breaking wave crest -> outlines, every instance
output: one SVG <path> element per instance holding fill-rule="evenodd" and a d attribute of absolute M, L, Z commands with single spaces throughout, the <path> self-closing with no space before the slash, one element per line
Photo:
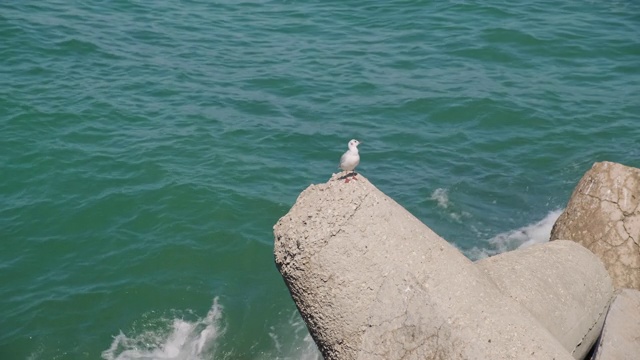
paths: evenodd
<path fill-rule="evenodd" d="M 306 325 L 296 310 L 294 310 L 283 325 L 287 327 L 292 336 L 290 337 L 295 341 L 291 342 L 281 338 L 278 334 L 284 332 L 276 326 L 272 326 L 269 335 L 273 342 L 274 346 L 273 350 L 255 359 L 260 360 L 322 360 L 323 358 L 307 329 Z"/>
<path fill-rule="evenodd" d="M 439 208 L 446 208 L 449 206 L 448 189 L 444 188 L 438 188 L 432 192 L 430 199 L 436 201 Z"/>
<path fill-rule="evenodd" d="M 449 196 L 449 189 L 445 188 L 436 188 L 431 194 L 429 199 L 437 203 L 437 207 L 441 209 L 446 215 L 454 221 L 458 223 L 462 222 L 463 218 L 468 218 L 471 216 L 468 212 L 462 211 L 456 208 L 455 204 L 450 201 Z"/>
<path fill-rule="evenodd" d="M 107 360 L 186 360 L 236 359 L 237 356 L 222 349 L 224 344 L 224 338 L 226 326 L 223 320 L 223 307 L 216 296 L 210 309 L 204 318 L 198 318 L 192 321 L 185 320 L 182 314 L 173 313 L 168 317 L 158 319 L 155 313 L 151 313 L 143 319 L 140 330 L 133 329 L 129 335 L 122 332 L 115 336 L 109 348 L 102 352 L 102 359 Z M 257 360 L 322 360 L 322 357 L 308 331 L 304 322 L 296 310 L 288 314 L 280 313 L 278 317 L 281 321 L 269 327 L 268 335 L 272 343 L 271 349 L 264 351 L 256 351 L 251 358 Z"/>
<path fill-rule="evenodd" d="M 130 337 L 121 332 L 115 337 L 109 349 L 102 352 L 102 358 L 106 360 L 151 360 L 159 359 L 192 360 L 199 360 L 212 357 L 215 350 L 216 339 L 224 333 L 224 327 L 221 323 L 222 307 L 218 302 L 217 296 L 206 317 L 191 322 L 183 319 L 176 318 L 169 321 L 171 325 L 163 329 L 153 329 L 144 331 L 137 335 Z"/>
<path fill-rule="evenodd" d="M 517 229 L 501 233 L 488 240 L 488 246 L 483 248 L 475 247 L 470 250 L 466 251 L 466 255 L 473 260 L 477 260 L 519 248 L 525 248 L 535 244 L 542 243 L 549 241 L 552 228 L 554 224 L 563 211 L 563 209 L 558 209 L 549 212 L 542 220 L 536 222 Z"/>

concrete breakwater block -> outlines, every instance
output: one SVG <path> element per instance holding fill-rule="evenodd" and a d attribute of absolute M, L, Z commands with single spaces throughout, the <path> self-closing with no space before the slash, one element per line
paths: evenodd
<path fill-rule="evenodd" d="M 603 310 L 594 305 L 574 311 L 589 321 L 566 325 L 572 334 L 567 339 L 558 339 L 526 304 L 514 298 L 514 293 L 506 291 L 498 285 L 500 265 L 489 259 L 483 267 L 476 265 L 398 204 L 375 187 L 360 174 L 359 179 L 346 183 L 334 177 L 326 184 L 312 185 L 301 193 L 292 209 L 274 225 L 275 243 L 275 261 L 310 332 L 326 359 L 573 359 L 571 352 L 576 345 L 574 339 L 586 336 L 590 330 L 586 324 L 593 324 Z M 592 273 L 581 269 L 586 265 L 564 260 L 553 273 L 558 279 L 536 280 L 534 286 L 550 286 L 554 292 L 571 281 L 589 282 Z M 564 251 L 570 255 L 598 262 L 585 254 L 581 248 L 571 246 L 559 250 L 554 247 L 550 251 Z M 547 301 L 541 290 L 533 290 L 528 293 L 531 303 Z M 583 293 L 576 285 L 566 291 L 579 292 L 565 298 L 573 301 L 591 289 L 586 285 Z M 544 304 L 550 315 L 563 311 L 564 304 Z M 549 267 L 549 261 L 540 263 L 538 267 Z"/>
<path fill-rule="evenodd" d="M 594 358 L 596 360 L 635 360 L 640 358 L 640 291 L 632 289 L 623 289 L 618 292 L 615 298 L 606 317 L 604 328 Z"/>
<path fill-rule="evenodd" d="M 573 241 L 559 240 L 501 254 L 475 262 L 494 282 L 503 293 L 508 295 L 526 309 L 577 359 L 583 359 L 597 340 L 602 328 L 613 293 L 612 281 L 603 265 L 596 256 L 587 249 Z"/>
<path fill-rule="evenodd" d="M 575 189 L 563 214 L 558 218 L 551 232 L 551 240 L 562 239 L 575 241 L 589 249 L 601 259 L 613 280 L 615 289 L 628 288 L 640 290 L 640 169 L 611 162 L 597 162 L 581 179 Z"/>

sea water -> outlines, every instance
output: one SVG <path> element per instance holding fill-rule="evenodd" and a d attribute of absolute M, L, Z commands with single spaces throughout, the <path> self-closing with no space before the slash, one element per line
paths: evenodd
<path fill-rule="evenodd" d="M 547 240 L 550 227 L 562 211 L 576 183 L 595 161 L 609 160 L 640 167 L 640 5 L 632 0 L 490 1 L 194 1 L 4 1 L 0 5 L 0 359 L 317 359 L 321 358 L 274 264 L 272 227 L 309 184 L 328 181 L 351 138 L 362 141 L 359 172 L 473 260 Z"/>

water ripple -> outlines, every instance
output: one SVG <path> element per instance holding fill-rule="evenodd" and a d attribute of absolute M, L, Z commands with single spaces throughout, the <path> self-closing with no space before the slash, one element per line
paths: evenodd
<path fill-rule="evenodd" d="M 11 353 L 20 358 L 64 358 L 69 351 L 97 358 L 117 332 L 148 312 L 201 305 L 206 312 L 212 297 L 221 296 L 231 327 L 219 350 L 250 358 L 244 349 L 273 354 L 273 335 L 260 330 L 279 321 L 276 314 L 296 311 L 273 265 L 271 227 L 309 183 L 328 180 L 350 137 L 363 140 L 360 171 L 450 241 L 468 253 L 491 246 L 496 235 L 525 227 L 564 205 L 576 181 L 594 161 L 609 160 L 639 166 L 640 70 L 640 7 L 634 1 L 534 2 L 496 3 L 456 1 L 432 3 L 396 0 L 385 2 L 339 2 L 253 1 L 237 2 L 157 1 L 8 3 L 0 5 L 0 57 L 4 65 L 0 75 L 0 235 L 5 244 L 0 259 L 4 287 L 0 292 L 0 315 L 8 331 L 0 334 L 0 353 Z M 432 193 L 445 188 L 450 207 L 433 206 Z"/>

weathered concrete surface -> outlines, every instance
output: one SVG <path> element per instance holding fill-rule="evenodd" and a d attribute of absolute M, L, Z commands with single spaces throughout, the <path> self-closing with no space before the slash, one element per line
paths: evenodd
<path fill-rule="evenodd" d="M 583 359 L 599 337 L 613 293 L 612 281 L 602 263 L 592 252 L 575 242 L 559 240 L 501 254 L 477 261 L 476 264 L 495 282 L 499 289 L 524 307 L 577 359 Z"/>
<path fill-rule="evenodd" d="M 312 185 L 301 194 L 292 209 L 274 226 L 275 240 L 274 258 L 296 304 L 325 359 L 551 359 L 562 360 L 573 359 L 568 351 L 524 308 L 498 288 L 478 267 L 403 208 L 376 188 L 365 178 L 359 175 L 359 180 L 346 183 L 334 179 L 325 184 Z"/>
<path fill-rule="evenodd" d="M 605 324 L 594 359 L 597 360 L 635 360 L 640 359 L 640 291 L 631 289 L 622 289 L 616 296 L 606 317 Z"/>
<path fill-rule="evenodd" d="M 564 239 L 576 241 L 589 249 L 601 259 L 613 280 L 615 289 L 628 288 L 640 289 L 640 169 L 609 162 L 596 163 L 582 178 L 575 189 L 565 210 L 556 222 L 551 233 L 551 240 Z"/>

